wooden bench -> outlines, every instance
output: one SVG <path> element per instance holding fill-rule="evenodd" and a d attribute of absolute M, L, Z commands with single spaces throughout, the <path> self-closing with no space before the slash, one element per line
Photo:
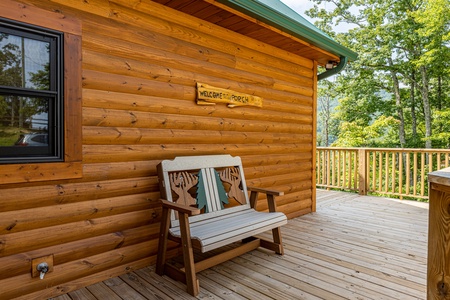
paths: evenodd
<path fill-rule="evenodd" d="M 212 155 L 210 156 L 194 156 L 178 157 L 173 160 L 164 160 L 158 166 L 158 172 L 162 202 L 162 215 L 159 244 L 156 268 L 156 273 L 160 275 L 166 274 L 174 279 L 186 283 L 188 292 L 195 297 L 199 291 L 199 284 L 196 277 L 196 273 L 257 248 L 261 246 L 274 251 L 282 256 L 283 250 L 280 227 L 288 222 L 284 213 L 276 212 L 275 196 L 283 195 L 283 192 L 258 188 L 250 188 L 246 186 L 243 169 L 240 157 L 233 157 L 229 155 Z M 166 262 L 166 254 L 168 238 L 182 244 L 184 266 L 180 268 Z M 193 249 L 197 249 L 203 253 L 236 242 L 242 242 L 238 246 L 209 258 L 194 263 Z M 267 194 L 269 212 L 259 212 L 255 209 L 259 192 Z M 272 229 L 273 241 L 265 240 L 253 236 Z M 247 191 L 250 191 L 250 198 Z"/>

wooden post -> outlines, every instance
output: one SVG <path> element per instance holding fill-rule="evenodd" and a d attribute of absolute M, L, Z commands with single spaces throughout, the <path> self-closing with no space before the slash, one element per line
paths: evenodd
<path fill-rule="evenodd" d="M 312 116 L 313 118 L 312 123 L 313 127 L 312 136 L 313 138 L 312 143 L 313 147 L 312 152 L 312 163 L 313 161 L 312 167 L 311 192 L 312 190 L 311 199 L 311 211 L 316 213 L 316 190 L 317 180 L 316 175 L 317 177 L 316 170 L 316 159 L 317 151 L 316 153 L 317 137 L 317 107 L 318 105 L 317 100 L 318 86 L 317 73 L 319 72 L 313 71 L 314 77 L 313 83 L 314 81 L 313 90 L 313 109 Z M 317 61 L 314 61 L 313 70 L 317 70 L 318 66 Z"/>
<path fill-rule="evenodd" d="M 428 174 L 429 182 L 429 216 L 428 247 L 427 280 L 427 300 L 438 299 L 449 299 L 450 295 L 450 278 L 448 274 L 450 267 L 450 228 L 448 220 L 450 219 L 450 188 L 450 167 L 442 170 Z"/>
<path fill-rule="evenodd" d="M 360 148 L 362 149 L 358 149 L 358 164 L 359 190 L 359 194 L 362 195 L 367 195 L 367 172 L 366 153 L 366 149 L 364 148 Z"/>

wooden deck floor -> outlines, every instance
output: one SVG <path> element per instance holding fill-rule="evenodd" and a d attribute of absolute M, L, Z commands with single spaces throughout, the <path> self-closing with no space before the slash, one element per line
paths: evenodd
<path fill-rule="evenodd" d="M 198 299 L 378 299 L 426 299 L 427 223 L 428 215 L 428 204 L 417 202 L 396 200 L 378 197 L 360 196 L 348 193 L 317 190 L 317 212 L 291 220 L 282 230 L 285 247 L 285 255 L 281 257 L 262 250 L 257 250 L 200 273 L 199 277 L 201 289 Z M 78 290 L 53 299 L 60 300 L 83 299 L 196 299 L 185 292 L 185 286 L 166 277 L 156 275 L 153 268 L 149 267 Z"/>

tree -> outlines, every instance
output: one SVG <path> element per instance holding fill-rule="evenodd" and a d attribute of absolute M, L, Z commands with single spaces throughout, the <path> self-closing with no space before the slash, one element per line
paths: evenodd
<path fill-rule="evenodd" d="M 397 120 L 397 146 L 404 147 L 413 145 L 417 147 L 431 147 L 437 136 L 433 136 L 433 129 L 438 123 L 433 123 L 432 116 L 433 111 L 448 107 L 448 81 L 449 73 L 448 69 L 449 53 L 449 32 L 450 0 L 427 1 L 423 0 L 362 0 L 356 1 L 312 0 L 318 4 L 326 1 L 334 7 L 330 10 L 320 9 L 317 5 L 306 14 L 317 19 L 316 25 L 333 37 L 340 43 L 353 49 L 359 54 L 359 59 L 351 64 L 339 78 L 337 82 L 340 100 L 339 111 L 336 115 L 341 121 L 363 127 L 373 125 L 380 116 L 393 117 Z M 351 23 L 354 27 L 346 33 L 334 33 L 331 25 L 341 22 Z M 351 137 L 341 134 L 339 139 Z M 378 96 L 385 93 L 383 99 Z M 417 139 L 417 135 L 421 135 L 421 139 Z M 405 111 L 410 113 L 405 116 Z M 418 145 L 419 140 L 422 144 Z"/>
<path fill-rule="evenodd" d="M 424 50 L 421 56 L 415 59 L 414 63 L 421 71 L 423 87 L 427 87 L 421 90 L 423 97 L 428 97 L 430 91 L 434 90 L 434 97 L 429 97 L 431 103 L 427 103 L 430 107 L 430 115 L 432 110 L 431 105 L 434 104 L 434 108 L 433 115 L 438 118 L 432 127 L 430 120 L 429 128 L 434 127 L 439 131 L 433 135 L 430 128 L 429 140 L 438 143 L 445 147 L 449 146 L 448 139 L 445 133 L 446 127 L 442 120 L 448 119 L 448 114 L 446 110 L 449 106 L 449 99 L 448 92 L 450 88 L 448 84 L 448 80 L 450 76 L 450 65 L 449 61 L 450 57 L 450 0 L 434 0 L 432 1 L 425 1 L 421 8 L 412 14 L 412 15 L 420 27 L 417 31 L 418 37 L 425 41 Z M 447 82 L 447 84 L 443 86 L 443 82 Z M 447 93 L 443 92 L 445 89 Z"/>
<path fill-rule="evenodd" d="M 317 142 L 319 146 L 323 146 L 327 147 L 336 139 L 336 135 L 338 127 L 338 122 L 336 122 L 336 118 L 332 118 L 333 109 L 336 105 L 336 92 L 333 87 L 335 86 L 329 81 L 323 81 L 319 83 L 318 112 L 318 129 Z"/>

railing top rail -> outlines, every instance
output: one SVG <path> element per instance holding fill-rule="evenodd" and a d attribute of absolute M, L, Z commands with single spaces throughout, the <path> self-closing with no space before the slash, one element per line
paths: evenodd
<path fill-rule="evenodd" d="M 397 152 L 403 152 L 432 153 L 450 153 L 450 149 L 431 149 L 421 148 L 423 149 L 415 148 L 369 148 L 347 147 L 316 147 L 317 150 L 343 150 L 356 151 L 361 150 L 372 151 L 376 151 Z"/>
<path fill-rule="evenodd" d="M 357 151 L 363 148 L 347 147 L 316 147 L 316 149 L 321 150 L 328 150 L 326 149 L 333 150 L 342 150 Z"/>

